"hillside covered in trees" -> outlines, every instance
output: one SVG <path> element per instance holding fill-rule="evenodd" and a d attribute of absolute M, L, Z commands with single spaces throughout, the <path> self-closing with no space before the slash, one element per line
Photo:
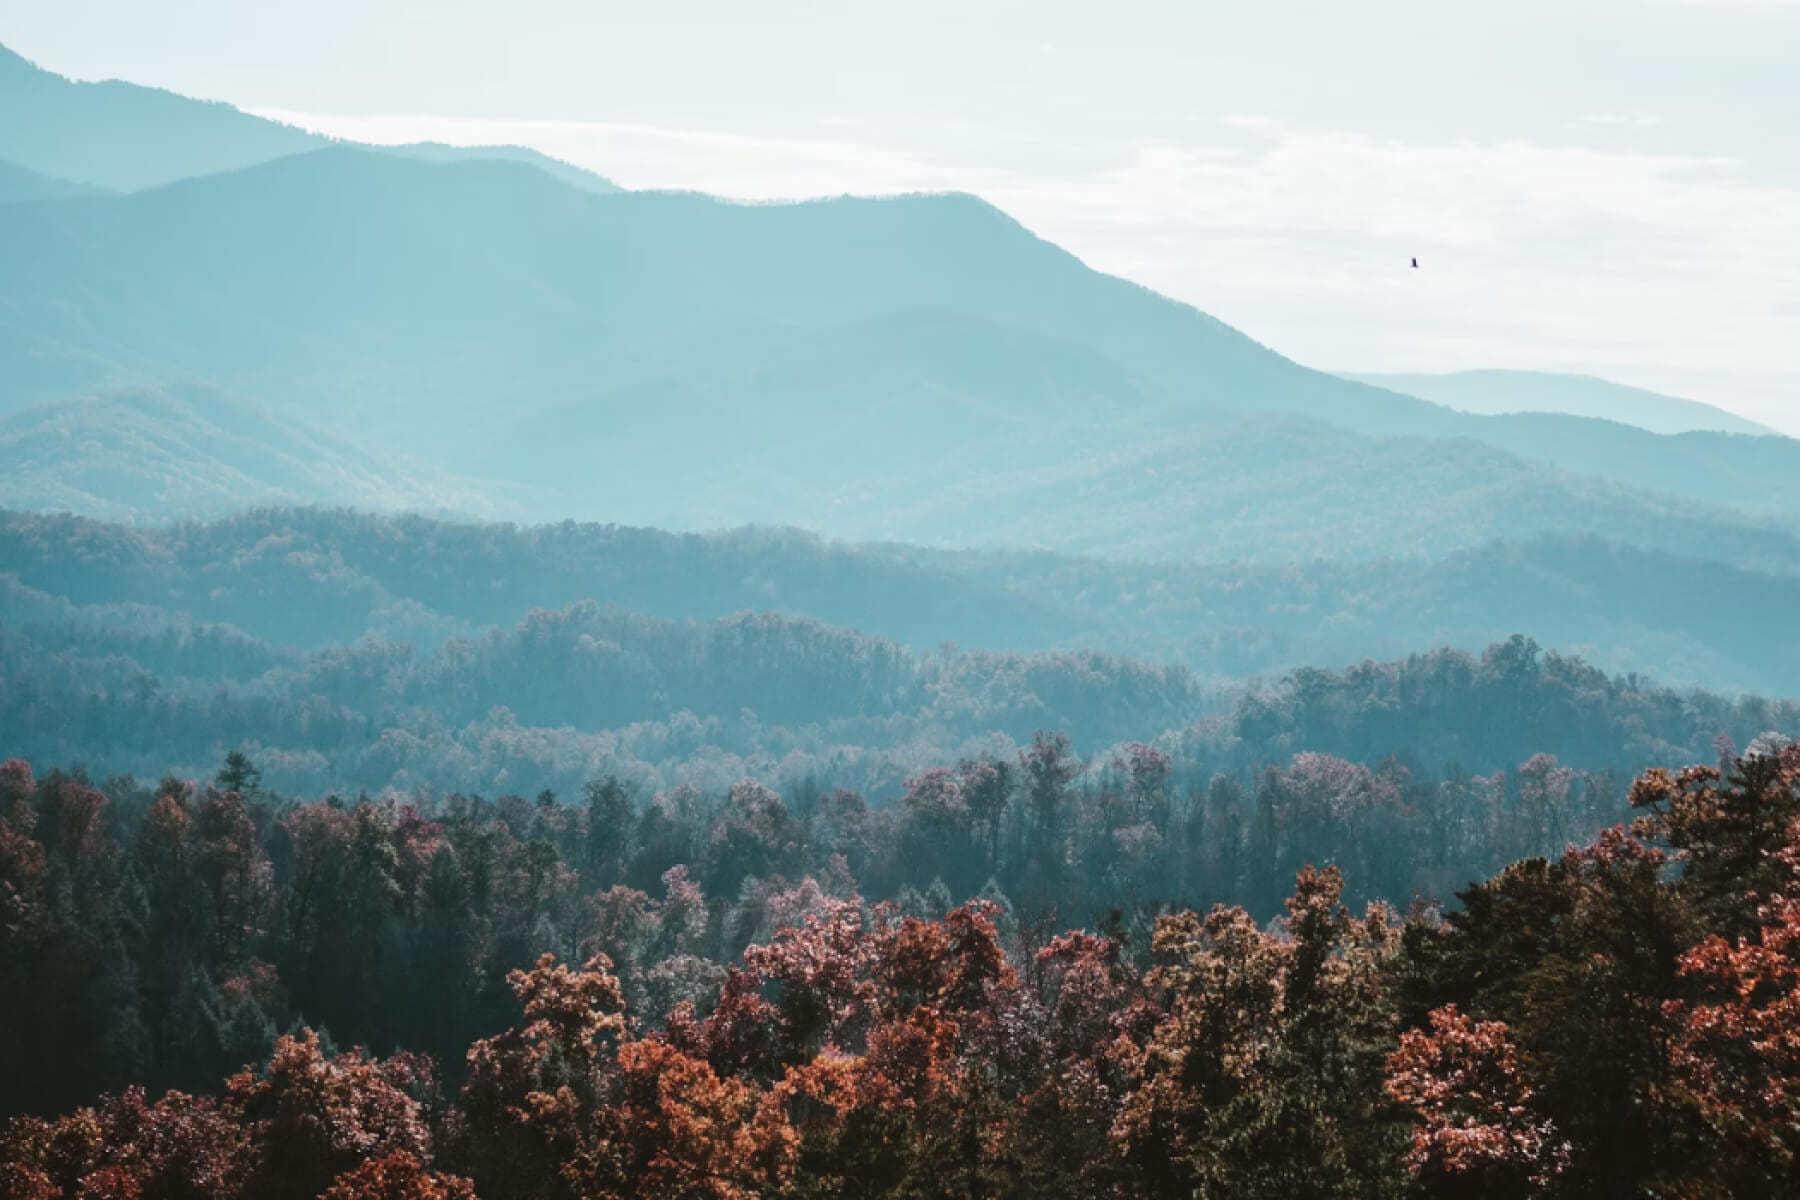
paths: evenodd
<path fill-rule="evenodd" d="M 992 652 L 1090 651 L 1185 667 L 1208 688 L 1292 669 L 1397 659 L 1434 645 L 1476 652 L 1519 633 L 1616 674 L 1649 676 L 1670 685 L 1788 697 L 1800 692 L 1800 649 L 1783 634 L 1782 614 L 1800 607 L 1800 582 L 1764 564 L 1743 568 L 1655 553 L 1595 538 L 1483 546 L 1444 557 L 1276 566 L 1175 561 L 1133 563 L 1014 552 L 950 553 L 894 544 L 850 545 L 791 530 L 747 529 L 707 536 L 578 523 L 518 527 L 311 510 L 266 510 L 203 524 L 147 528 L 0 511 L 0 626 L 35 647 L 200 683 L 240 683 L 296 656 L 375 641 L 403 643 L 425 656 L 454 639 L 477 639 L 517 628 L 532 611 L 587 603 L 660 620 L 712 622 L 754 611 L 804 618 L 928 652 L 954 645 Z M 236 663 L 194 649 L 222 643 L 240 647 Z"/>
<path fill-rule="evenodd" d="M 248 504 L 292 503 L 322 496 L 365 508 L 431 511 L 473 505 L 463 511 L 487 515 L 481 499 L 462 481 L 403 466 L 391 457 L 374 455 L 304 425 L 198 387 L 162 390 L 121 390 L 103 399 L 68 400 L 0 416 L 0 460 L 7 468 L 0 482 L 0 505 L 16 509 L 77 512 L 113 519 L 154 519 L 155 514 L 219 515 L 240 511 Z"/>
<path fill-rule="evenodd" d="M 1721 734 L 1739 743 L 1796 724 L 1792 702 L 1662 688 L 1637 676 L 1613 675 L 1517 635 L 1470 653 L 1448 649 L 1332 672 L 1309 667 L 1251 682 L 1090 651 L 925 650 L 807 618 L 741 611 L 714 619 L 647 616 L 586 600 L 461 634 L 461 621 L 355 581 L 354 569 L 275 539 L 242 556 L 172 564 L 152 541 L 81 525 L 101 536 L 88 553 L 57 547 L 31 578 L 104 603 L 74 603 L 12 579 L 0 582 L 0 717 L 18 752 L 38 761 L 81 763 L 98 774 L 206 773 L 232 749 L 251 753 L 276 787 L 294 791 L 571 789 L 606 773 L 665 788 L 683 782 L 719 789 L 748 776 L 779 788 L 818 778 L 892 798 L 905 779 L 943 761 L 1014 752 L 1042 729 L 1064 729 L 1087 756 L 1133 740 L 1154 742 L 1193 772 L 1250 771 L 1308 749 L 1374 763 L 1393 755 L 1433 771 L 1509 769 L 1542 749 L 1582 768 L 1631 773 L 1652 762 L 1706 755 Z M 681 605 L 709 604 L 706 594 L 679 590 L 690 571 L 713 589 L 710 603 L 754 593 L 759 583 L 703 570 L 719 564 L 706 541 L 618 535 L 633 546 L 624 564 L 671 548 L 697 555 L 692 565 L 627 585 L 641 599 L 666 586 Z M 891 612 L 907 593 L 860 595 L 857 579 L 918 581 L 904 565 L 848 554 L 849 573 L 789 580 L 823 601 Z M 242 618 L 269 638 L 144 602 L 183 603 L 182 587 L 193 601 Z M 441 556 L 445 592 L 487 604 L 453 554 Z M 364 636 L 307 648 L 305 641 L 368 621 Z M 404 561 L 404 541 L 389 548 L 389 567 Z M 816 561 L 817 546 L 802 542 L 801 562 Z M 425 571 L 413 583 L 425 595 L 435 586 Z M 144 557 L 120 571 L 118 551 Z"/>
<path fill-rule="evenodd" d="M 1135 746 L 1084 789 L 1060 739 L 1044 735 L 1014 761 L 973 762 L 916 777 L 899 805 L 877 812 L 848 792 L 785 799 L 750 782 L 711 799 L 684 788 L 645 800 L 613 780 L 596 780 L 576 806 L 518 798 L 296 804 L 265 792 L 251 762 L 233 757 L 209 786 L 108 787 L 8 761 L 0 773 L 0 1110 L 0 1192 L 7 1196 L 304 1197 L 1325 1196 L 1790 1196 L 1800 1104 L 1800 748 L 1768 741 L 1713 765 L 1644 773 L 1628 793 L 1633 822 L 1599 828 L 1572 773 L 1536 758 L 1520 770 L 1517 792 L 1484 780 L 1419 783 L 1313 754 L 1261 777 L 1252 804 L 1225 779 L 1183 798 L 1155 750 Z M 1569 849 L 1519 861 L 1459 891 L 1454 907 L 1349 902 L 1358 879 L 1392 885 L 1396 858 L 1545 841 L 1565 832 Z M 1250 885 L 1252 907 L 1183 908 L 1181 897 Z"/>

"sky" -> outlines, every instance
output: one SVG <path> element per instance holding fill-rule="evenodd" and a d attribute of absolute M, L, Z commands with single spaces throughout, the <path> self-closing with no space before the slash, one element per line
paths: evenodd
<path fill-rule="evenodd" d="M 976 192 L 1091 264 L 1190 302 L 1312 367 L 1375 372 L 1506 367 L 1587 372 L 1712 403 L 1800 436 L 1800 0 L 1371 0 L 1316 2 L 893 0 L 665 0 L 630 5 L 601 0 L 4 0 L 0 43 L 74 78 L 129 78 L 362 140 L 526 143 L 635 187 L 691 188 L 751 199 L 955 189 Z"/>

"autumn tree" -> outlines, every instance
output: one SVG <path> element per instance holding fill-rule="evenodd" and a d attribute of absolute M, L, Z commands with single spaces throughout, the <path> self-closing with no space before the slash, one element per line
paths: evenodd
<path fill-rule="evenodd" d="M 1427 1030 L 1407 1030 L 1388 1062 L 1387 1093 L 1414 1112 L 1415 1126 L 1405 1163 L 1428 1196 L 1473 1200 L 1536 1195 L 1546 1191 L 1563 1168 L 1569 1151 L 1552 1122 L 1532 1109 L 1533 1092 L 1519 1052 L 1504 1023 L 1472 1021 L 1451 1006 L 1433 1010 Z"/>
<path fill-rule="evenodd" d="M 396 1151 L 378 1158 L 371 1158 L 357 1167 L 337 1177 L 322 1195 L 322 1200 L 477 1200 L 471 1181 L 458 1176 L 430 1171 L 417 1157 L 404 1151 Z"/>
<path fill-rule="evenodd" d="M 532 969 L 511 971 L 507 979 L 523 1011 L 525 1023 L 474 1044 L 467 1056 L 467 1081 L 462 1090 L 462 1157 L 483 1196 L 540 1197 L 572 1194 L 562 1170 L 589 1142 L 598 1113 L 607 1102 L 613 1054 L 626 1032 L 623 992 L 605 957 L 598 954 L 580 968 L 568 968 L 546 953 Z"/>
<path fill-rule="evenodd" d="M 307 1030 L 296 1036 L 282 1036 L 266 1068 L 242 1072 L 227 1082 L 221 1111 L 248 1134 L 255 1149 L 255 1166 L 245 1194 L 275 1200 L 318 1196 L 334 1178 L 369 1160 L 400 1152 L 423 1159 L 432 1151 L 428 1107 L 435 1086 L 430 1062 L 404 1054 L 384 1061 L 367 1058 L 358 1050 L 328 1056 L 315 1032 Z"/>
<path fill-rule="evenodd" d="M 1694 995 L 1668 1003 L 1668 1013 L 1677 1024 L 1671 1052 L 1678 1080 L 1701 1122 L 1702 1161 L 1693 1164 L 1691 1177 L 1696 1187 L 1735 1197 L 1775 1197 L 1790 1191 L 1800 1166 L 1800 1146 L 1793 1135 L 1800 1129 L 1800 820 L 1789 824 L 1786 843 L 1776 855 L 1775 868 L 1786 875 L 1780 887 L 1758 900 L 1758 930 L 1736 939 L 1714 933 L 1682 955 L 1679 970 Z"/>
<path fill-rule="evenodd" d="M 1397 943 L 1390 916 L 1379 906 L 1353 919 L 1338 902 L 1342 884 L 1335 871 L 1301 871 L 1282 932 L 1264 932 L 1240 909 L 1216 908 L 1205 919 L 1187 912 L 1158 921 L 1153 946 L 1161 961 L 1145 982 L 1167 1010 L 1141 1045 L 1121 1048 L 1134 1083 L 1114 1133 L 1147 1184 L 1157 1192 L 1184 1191 L 1204 1196 L 1388 1195 L 1394 1124 L 1378 1095 L 1383 1057 L 1392 1043 L 1382 972 Z"/>

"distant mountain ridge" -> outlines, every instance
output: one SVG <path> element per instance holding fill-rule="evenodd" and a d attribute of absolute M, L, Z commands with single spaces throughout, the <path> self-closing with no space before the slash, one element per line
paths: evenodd
<path fill-rule="evenodd" d="M 1519 631 L 1618 672 L 1640 672 L 1671 684 L 1800 696 L 1800 642 L 1786 635 L 1791 613 L 1800 608 L 1800 579 L 1653 552 L 1592 536 L 1476 546 L 1439 557 L 1275 565 L 1128 562 L 1015 551 L 941 551 L 898 544 L 852 545 L 784 529 L 745 529 L 708 536 L 569 522 L 546 525 L 481 524 L 342 511 L 265 509 L 215 521 L 148 527 L 0 510 L 0 622 L 59 621 L 63 600 L 105 623 L 161 630 L 182 625 L 234 630 L 289 650 L 315 650 L 376 635 L 424 648 L 513 624 L 528 612 L 587 602 L 666 620 L 711 621 L 750 611 L 785 613 L 935 651 L 947 642 L 986 652 L 1089 650 L 1187 666 L 1209 681 L 1231 680 L 1306 665 L 1346 664 L 1405 655 L 1423 644 L 1481 648 Z"/>
<path fill-rule="evenodd" d="M 1476 544 L 1601 533 L 1659 553 L 1800 574 L 1800 440 L 1704 433 L 1663 436 L 1610 421 L 1557 413 L 1479 415 L 1303 367 L 1196 308 L 1094 270 L 976 197 L 952 194 L 748 206 L 692 194 L 620 192 L 602 178 L 515 148 L 356 147 L 306 138 L 297 152 L 118 195 L 14 205 L 0 228 L 0 413 L 118 386 L 155 390 L 199 381 L 322 433 L 403 452 L 449 475 L 497 480 L 528 517 L 584 516 L 689 530 L 762 522 L 938 546 L 1023 547 L 1110 557 L 1274 562 L 1445 554 Z M 0 86 L 54 98 L 80 146 L 112 136 L 92 126 L 96 103 L 141 104 L 149 121 L 182 104 L 161 150 L 203 125 L 284 138 L 286 127 L 130 85 L 74 85 L 14 59 L 0 71 Z M 41 483 L 16 501 L 136 519 L 154 491 L 125 500 Z M 353 491 L 357 504 L 394 505 L 380 489 Z M 280 500 L 312 500 L 315 492 L 245 489 Z M 111 442 L 123 477 L 146 478 Z M 130 446 L 149 446 L 138 412 Z"/>
<path fill-rule="evenodd" d="M 691 530 L 755 521 L 807 525 L 835 535 L 957 545 L 1009 544 L 1128 557 L 1294 558 L 1436 552 L 1492 539 L 1619 529 L 1652 548 L 1690 556 L 1705 544 L 1789 571 L 1800 513 L 1800 441 L 1694 434 L 1672 440 L 1608 422 L 1556 415 L 1477 416 L 1301 367 L 1200 311 L 1089 268 L 973 196 L 939 195 L 746 206 L 688 194 L 593 192 L 519 161 L 431 162 L 344 146 L 98 202 L 29 208 L 0 230 L 0 409 L 118 380 L 200 379 L 467 475 L 512 482 L 532 515 L 601 517 Z"/>
<path fill-rule="evenodd" d="M 61 199 L 80 196 L 104 194 L 104 189 L 56 178 L 0 159 L 0 204 Z"/>
<path fill-rule="evenodd" d="M 112 190 L 127 191 L 246 166 L 325 145 L 326 138 L 246 114 L 227 104 L 198 101 L 169 91 L 112 80 L 96 83 L 78 82 L 43 69 L 0 45 L 0 157 L 49 175 Z"/>
<path fill-rule="evenodd" d="M 612 194 L 624 190 L 612 181 L 596 173 L 549 156 L 529 147 L 505 145 L 456 146 L 431 142 L 366 147 L 371 149 L 429 162 L 499 161 L 524 163 L 544 171 L 560 181 L 596 194 Z"/>
<path fill-rule="evenodd" d="M 0 161 L 0 202 L 7 200 L 8 164 L 99 190 L 129 192 L 254 165 L 335 144 L 336 140 L 217 102 L 201 101 L 169 91 L 115 80 L 87 82 L 73 80 L 40 67 L 0 44 Z M 427 161 L 503 160 L 528 163 L 569 184 L 599 193 L 620 190 L 611 181 L 536 151 L 516 146 L 458 147 L 421 143 L 378 149 Z"/>
<path fill-rule="evenodd" d="M 1385 374 L 1345 373 L 1344 377 L 1425 399 L 1461 411 L 1484 414 L 1554 413 L 1619 422 L 1660 434 L 1715 432 L 1752 435 L 1776 435 L 1770 428 L 1711 405 L 1582 375 L 1495 369 L 1436 374 Z"/>

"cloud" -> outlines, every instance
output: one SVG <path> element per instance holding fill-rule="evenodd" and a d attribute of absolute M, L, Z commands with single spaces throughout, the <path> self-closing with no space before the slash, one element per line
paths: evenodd
<path fill-rule="evenodd" d="M 758 200 L 807 199 L 853 192 L 880 193 L 957 189 L 964 178 L 992 179 L 997 173 L 959 171 L 904 152 L 851 141 L 768 137 L 613 122 L 546 120 L 483 120 L 408 114 L 353 116 L 311 114 L 260 108 L 256 114 L 342 138 L 381 145 L 433 140 L 454 145 L 521 144 L 601 173 L 631 188 L 701 190 L 732 198 Z"/>
<path fill-rule="evenodd" d="M 1590 371 L 1665 389 L 1679 379 L 1697 399 L 1716 399 L 1800 434 L 1800 371 L 1792 352 L 1794 306 L 1800 303 L 1800 190 L 1755 183 L 1733 158 L 1504 140 L 1416 143 L 1241 115 L 1226 120 L 1220 144 L 1158 142 L 1118 147 L 1107 161 L 1006 170 L 948 164 L 917 153 L 855 139 L 776 138 L 605 122 L 469 120 L 412 116 L 342 117 L 270 113 L 327 133 L 374 142 L 524 143 L 637 187 L 697 189 L 750 200 L 951 189 L 977 192 L 1092 264 L 1193 303 L 1304 362 L 1370 370 L 1432 370 L 1495 365 Z"/>
<path fill-rule="evenodd" d="M 1317 364 L 1439 369 L 1496 364 L 1587 370 L 1653 384 L 1666 374 L 1719 380 L 1721 391 L 1752 374 L 1763 380 L 1759 415 L 1800 433 L 1800 377 L 1792 353 L 1792 322 L 1781 311 L 1800 297 L 1800 191 L 1749 185 L 1740 164 L 1728 159 L 1544 146 L 1525 142 L 1410 144 L 1338 131 L 1287 129 L 1265 146 L 1228 157 L 1165 146 L 1143 151 L 1132 163 L 1058 189 L 993 197 L 1036 227 L 1075 248 L 1095 264 L 1195 302 L 1300 359 Z M 1417 254 L 1422 270 L 1398 269 Z"/>
<path fill-rule="evenodd" d="M 1660 118 L 1654 115 L 1635 110 L 1627 112 L 1603 112 L 1588 114 L 1582 117 L 1577 124 L 1598 127 L 1620 127 L 1649 128 L 1660 124 Z"/>

